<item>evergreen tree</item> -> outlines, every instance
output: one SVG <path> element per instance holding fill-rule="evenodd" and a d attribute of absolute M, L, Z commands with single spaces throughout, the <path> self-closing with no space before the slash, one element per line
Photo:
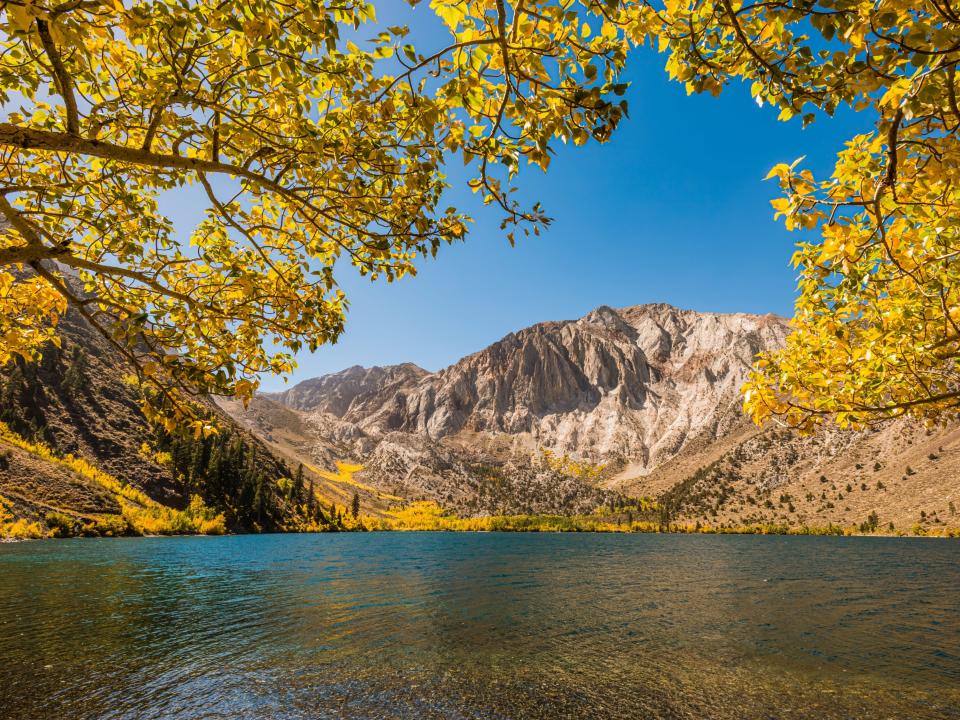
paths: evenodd
<path fill-rule="evenodd" d="M 325 514 L 323 508 L 322 503 L 318 502 L 315 505 L 314 513 L 314 517 L 317 523 L 325 525 L 328 524 L 328 518 Z"/>
<path fill-rule="evenodd" d="M 9 424 L 14 424 L 18 418 L 15 408 L 18 404 L 26 385 L 25 377 L 19 363 L 14 360 L 11 365 L 7 378 L 0 391 L 0 420 Z"/>
<path fill-rule="evenodd" d="M 79 346 L 73 346 L 71 353 L 68 367 L 61 380 L 61 388 L 67 393 L 72 396 L 78 394 L 81 390 L 86 380 L 87 359 L 85 351 Z"/>
<path fill-rule="evenodd" d="M 188 473 L 188 477 L 191 484 L 196 485 L 204 478 L 206 468 L 204 448 L 204 442 L 193 441 L 191 450 Z"/>
<path fill-rule="evenodd" d="M 293 482 L 292 491 L 293 496 L 297 503 L 302 502 L 303 497 L 304 485 L 303 466 L 301 462 L 299 465 Z"/>
<path fill-rule="evenodd" d="M 356 491 L 353 496 L 351 507 L 351 511 L 352 515 L 355 519 L 358 518 L 360 509 L 360 499 L 359 495 Z"/>
<path fill-rule="evenodd" d="M 264 517 L 266 513 L 266 491 L 264 485 L 263 478 L 259 477 L 255 484 L 255 492 L 253 504 L 257 523 L 262 527 Z"/>

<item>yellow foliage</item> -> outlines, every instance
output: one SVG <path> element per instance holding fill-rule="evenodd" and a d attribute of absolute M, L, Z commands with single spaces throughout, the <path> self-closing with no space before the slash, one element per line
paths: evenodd
<path fill-rule="evenodd" d="M 392 510 L 386 518 L 376 519 L 370 518 L 366 528 L 375 530 L 424 531 L 536 532 L 600 532 L 623 533 L 727 534 L 849 536 L 868 534 L 889 534 L 882 527 L 873 533 L 866 533 L 856 527 L 827 526 L 823 527 L 778 525 L 773 524 L 726 527 L 674 522 L 663 526 L 659 522 L 639 521 L 619 523 L 595 515 L 585 516 L 525 515 L 462 518 L 448 512 L 432 501 L 420 501 Z M 960 528 L 925 529 L 917 526 L 913 533 L 944 537 L 960 537 Z M 651 503 L 651 509 L 655 509 L 655 503 Z"/>
<path fill-rule="evenodd" d="M 516 228 L 537 233 L 549 221 L 538 203 L 522 207 L 513 192 L 520 166 L 548 167 L 557 143 L 605 142 L 628 111 L 621 74 L 632 46 L 647 44 L 666 54 L 665 70 L 692 94 L 746 86 L 756 102 L 805 125 L 844 106 L 864 113 L 875 131 L 853 137 L 839 152 L 831 177 L 819 180 L 797 162 L 777 164 L 770 174 L 784 195 L 773 202 L 775 216 L 804 236 L 795 257 L 800 279 L 792 333 L 785 348 L 763 356 L 744 392 L 745 407 L 757 423 L 774 416 L 806 430 L 828 418 L 848 427 L 907 414 L 934 418 L 956 415 L 960 390 L 960 112 L 957 99 L 957 18 L 949 4 L 888 0 L 794 3 L 547 0 L 523 4 L 473 0 L 434 0 L 429 7 L 450 32 L 444 46 L 414 48 L 405 26 L 380 28 L 371 2 L 285 3 L 157 0 L 147 3 L 34 1 L 8 4 L 0 15 L 0 150 L 0 364 L 13 355 L 35 355 L 69 302 L 81 302 L 56 268 L 66 266 L 79 272 L 93 321 L 125 348 L 142 381 L 152 386 L 157 421 L 186 414 L 177 386 L 251 399 L 261 373 L 289 373 L 297 352 L 336 340 L 344 330 L 346 299 L 335 276 L 345 264 L 387 281 L 414 274 L 419 260 L 464 237 L 473 219 L 442 201 L 449 196 L 446 164 L 459 157 L 468 168 L 466 185 L 502 213 L 511 243 Z M 191 234 L 179 236 L 157 201 L 162 191 L 188 187 L 205 199 L 206 212 Z M 339 41 L 367 28 L 370 42 Z M 198 437 L 215 429 L 190 418 Z M 227 197 L 216 176 L 234 179 Z"/>
<path fill-rule="evenodd" d="M 802 235 L 793 261 L 800 274 L 792 328 L 785 347 L 762 355 L 744 391 L 745 409 L 758 424 L 772 417 L 806 431 L 826 421 L 854 428 L 905 414 L 935 420 L 957 416 L 960 393 L 960 209 L 960 108 L 957 101 L 956 17 L 936 4 L 902 0 L 853 0 L 843 3 L 703 3 L 696 0 L 669 1 L 661 12 L 638 10 L 648 21 L 635 26 L 668 53 L 667 72 L 694 93 L 748 84 L 756 102 L 777 107 L 783 120 L 801 116 L 804 125 L 847 106 L 864 114 L 863 126 L 877 129 L 854 137 L 838 152 L 831 176 L 818 179 L 798 161 L 776 165 L 767 176 L 777 181 L 783 196 L 773 201 L 774 217 Z"/>
<path fill-rule="evenodd" d="M 522 163 L 546 169 L 557 142 L 606 141 L 626 113 L 626 83 L 618 82 L 630 43 L 628 25 L 635 18 L 609 3 L 557 0 L 502 7 L 498 15 L 490 0 L 438 0 L 429 5 L 451 33 L 421 51 L 411 45 L 407 27 L 378 27 L 373 5 L 365 0 L 287 4 L 247 0 L 153 0 L 147 3 L 30 1 L 4 4 L 0 19 L 0 218 L 0 358 L 31 352 L 48 337 L 66 301 L 81 302 L 57 268 L 67 266 L 79 272 L 91 320 L 125 348 L 141 380 L 156 389 L 154 409 L 184 421 L 179 385 L 250 400 L 262 373 L 288 374 L 296 352 L 335 340 L 343 331 L 346 301 L 335 277 L 351 264 L 365 275 L 390 281 L 415 273 L 419 260 L 464 237 L 472 219 L 456 207 L 446 207 L 449 162 L 458 156 L 471 169 L 465 184 L 502 212 L 504 228 L 537 232 L 549 221 L 538 203 L 522 207 L 512 190 Z M 183 187 L 202 198 L 205 212 L 192 232 L 178 234 L 157 201 L 162 191 Z M 194 423 L 198 437 L 214 429 Z M 4 270 L 23 266 L 25 277 Z M 340 39 L 360 33 L 364 42 Z"/>
<path fill-rule="evenodd" d="M 0 538 L 27 539 L 38 539 L 45 535 L 43 528 L 38 522 L 31 522 L 23 518 L 15 520 L 12 511 L 12 502 L 0 495 Z"/>
<path fill-rule="evenodd" d="M 144 458 L 152 461 L 164 467 L 173 468 L 173 459 L 170 452 L 162 451 L 155 451 L 148 442 L 143 442 L 138 450 L 138 454 Z"/>
<path fill-rule="evenodd" d="M 0 535 L 11 538 L 18 539 L 39 539 L 45 536 L 45 532 L 39 522 L 31 522 L 21 518 L 11 523 L 5 524 L 0 529 Z"/>
<path fill-rule="evenodd" d="M 0 270 L 0 368 L 16 355 L 28 360 L 38 358 L 40 346 L 49 341 L 56 341 L 55 328 L 60 316 L 66 311 L 66 299 L 41 278 L 18 279 L 11 273 Z M 4 246 L 0 237 L 0 252 Z"/>
<path fill-rule="evenodd" d="M 439 505 L 431 501 L 412 502 L 405 507 L 391 511 L 389 520 L 385 521 L 389 529 L 404 530 L 449 530 L 458 529 L 454 526 L 460 520 L 456 516 L 446 513 Z"/>
<path fill-rule="evenodd" d="M 550 469 L 567 476 L 578 478 L 590 482 L 598 480 L 607 466 L 604 465 L 596 465 L 586 461 L 578 461 L 566 455 L 557 455 L 548 449 L 541 449 L 541 455 L 543 464 Z"/>
<path fill-rule="evenodd" d="M 367 492 L 379 498 L 397 502 L 402 502 L 402 498 L 379 491 L 378 489 L 354 479 L 354 475 L 363 470 L 363 466 L 359 464 L 352 464 L 336 460 L 337 472 L 331 472 L 309 464 L 303 466 L 321 478 L 338 485 L 344 485 Z"/>
<path fill-rule="evenodd" d="M 139 534 L 222 534 L 226 532 L 225 518 L 206 506 L 198 495 L 191 496 L 189 507 L 183 511 L 178 511 L 154 501 L 138 489 L 122 482 L 85 461 L 72 455 L 59 456 L 43 443 L 28 441 L 11 431 L 4 423 L 0 423 L 0 438 L 48 462 L 59 465 L 86 479 L 96 482 L 114 494 L 122 510 L 122 520 L 111 520 L 106 515 L 94 524 L 112 534 L 125 534 L 127 525 Z M 122 522 L 124 531 L 120 530 Z"/>
<path fill-rule="evenodd" d="M 0 526 L 12 520 L 13 516 L 10 510 L 13 504 L 6 498 L 0 495 Z"/>

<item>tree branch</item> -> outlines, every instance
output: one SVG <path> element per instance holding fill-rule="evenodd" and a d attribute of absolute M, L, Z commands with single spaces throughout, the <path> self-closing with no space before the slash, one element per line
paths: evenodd
<path fill-rule="evenodd" d="M 27 245 L 8 247 L 0 249 L 0 266 L 15 264 L 31 263 L 44 259 L 55 258 L 69 253 L 69 246 L 65 243 L 56 247 L 47 246 L 42 241 L 40 237 L 23 217 L 10 203 L 5 196 L 0 195 L 0 214 L 6 219 L 7 223 L 16 230 L 27 243 Z"/>
<path fill-rule="evenodd" d="M 64 100 L 66 115 L 67 131 L 72 135 L 80 135 L 78 110 L 73 88 L 73 82 L 63 63 L 49 30 L 49 26 L 46 20 L 38 18 L 36 22 L 39 36 L 45 52 L 51 64 L 54 80 L 58 91 Z"/>

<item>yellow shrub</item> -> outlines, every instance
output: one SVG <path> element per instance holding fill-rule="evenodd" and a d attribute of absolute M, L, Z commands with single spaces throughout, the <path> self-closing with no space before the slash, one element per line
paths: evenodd
<path fill-rule="evenodd" d="M 0 530 L 0 534 L 6 537 L 18 539 L 38 539 L 44 537 L 45 533 L 39 522 L 29 522 L 22 518 L 11 523 L 7 523 Z"/>
<path fill-rule="evenodd" d="M 0 525 L 2 525 L 13 520 L 13 516 L 10 510 L 12 507 L 12 503 L 7 499 L 0 494 Z"/>
<path fill-rule="evenodd" d="M 193 495 L 189 505 L 184 511 L 178 511 L 151 501 L 152 505 L 140 506 L 121 500 L 124 516 L 137 533 L 153 535 L 196 534 L 221 535 L 226 532 L 225 517 L 207 506 L 199 495 Z"/>
<path fill-rule="evenodd" d="M 133 529 L 128 520 L 122 516 L 114 515 L 108 515 L 97 518 L 95 528 L 98 534 L 105 537 L 118 537 L 131 534 Z"/>
<path fill-rule="evenodd" d="M 556 455 L 549 449 L 541 449 L 542 462 L 550 469 L 564 475 L 590 481 L 598 479 L 605 469 L 606 465 L 596 465 L 586 461 L 578 461 L 567 455 Z"/>

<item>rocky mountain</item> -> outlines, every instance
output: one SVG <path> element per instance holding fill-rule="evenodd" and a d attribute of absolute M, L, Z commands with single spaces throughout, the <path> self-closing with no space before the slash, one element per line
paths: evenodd
<path fill-rule="evenodd" d="M 666 305 L 644 305 L 617 311 L 604 306 L 576 321 L 541 323 L 513 334 L 433 375 L 411 365 L 369 369 L 355 368 L 299 384 L 286 392 L 266 397 L 307 414 L 324 414 L 375 436 L 394 431 L 440 439 L 468 438 L 471 445 L 507 440 L 513 451 L 529 453 L 545 448 L 596 463 L 630 462 L 637 472 L 648 471 L 668 460 L 697 438 L 718 438 L 741 423 L 739 390 L 758 351 L 779 345 L 787 333 L 786 321 L 774 316 L 727 315 L 679 310 Z"/>
<path fill-rule="evenodd" d="M 288 407 L 298 410 L 326 412 L 339 417 L 364 415 L 369 402 L 377 403 L 376 399 L 417 382 L 430 373 L 413 364 L 408 363 L 394 366 L 366 368 L 355 366 L 337 373 L 304 381 L 287 391 L 273 395 L 265 395 Z"/>
<path fill-rule="evenodd" d="M 13 362 L 0 371 L 0 525 L 7 516 L 42 522 L 51 512 L 79 526 L 115 529 L 130 516 L 129 498 L 72 461 L 76 457 L 131 489 L 136 512 L 149 510 L 177 527 L 195 495 L 226 520 L 226 529 L 289 529 L 339 523 L 356 496 L 365 515 L 379 516 L 415 500 L 430 500 L 461 515 L 590 513 L 599 507 L 649 507 L 636 499 L 653 497 L 667 520 L 692 524 L 877 525 L 908 531 L 960 525 L 960 430 L 899 422 L 862 432 L 824 431 L 809 438 L 775 427 L 756 429 L 741 415 L 739 390 L 758 351 L 782 344 L 788 327 L 780 317 L 692 312 L 660 304 L 620 309 L 602 307 L 577 320 L 543 323 L 518 331 L 434 374 L 412 364 L 347 370 L 298 384 L 283 393 L 258 395 L 248 408 L 223 398 L 206 405 L 222 429 L 217 436 L 198 440 L 157 430 L 140 413 L 138 390 L 126 381 L 129 370 L 104 339 L 71 313 L 62 322 L 63 347 L 49 347 L 39 363 Z"/>
<path fill-rule="evenodd" d="M 742 416 L 739 390 L 758 352 L 780 346 L 789 330 L 786 320 L 772 315 L 702 313 L 656 304 L 617 309 L 602 307 L 577 320 L 541 323 L 512 334 L 434 374 L 412 365 L 368 369 L 357 367 L 301 383 L 283 393 L 260 396 L 248 411 L 233 410 L 236 418 L 287 454 L 329 466 L 334 458 L 349 458 L 366 466 L 359 476 L 372 487 L 399 497 L 432 499 L 462 513 L 550 511 L 580 511 L 591 503 L 616 501 L 626 496 L 656 496 L 678 520 L 707 523 L 858 524 L 874 512 L 887 523 L 947 523 L 960 497 L 960 449 L 954 428 L 929 430 L 902 423 L 863 433 L 828 431 L 809 439 L 776 428 L 756 429 Z"/>

